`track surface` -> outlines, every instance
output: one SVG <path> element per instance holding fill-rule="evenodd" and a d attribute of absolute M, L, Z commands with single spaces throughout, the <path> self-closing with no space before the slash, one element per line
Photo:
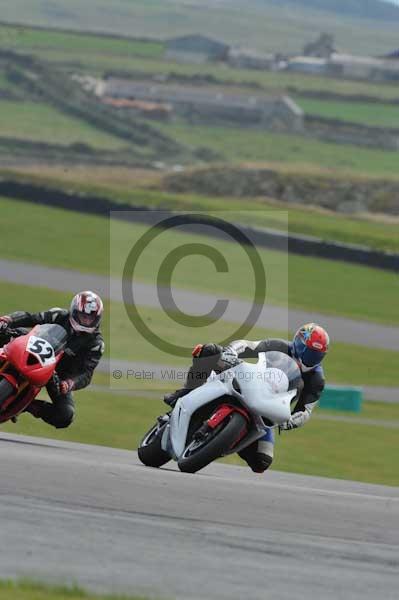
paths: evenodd
<path fill-rule="evenodd" d="M 94 590 L 138 592 L 157 597 L 198 600 L 284 599 L 361 600 L 380 598 L 396 600 L 399 562 L 399 488 L 394 488 L 272 472 L 262 476 L 252 474 L 249 469 L 215 464 L 194 476 L 166 469 L 156 470 L 141 466 L 133 452 L 17 436 L 1 433 L 0 576 L 30 576 L 58 581 L 75 581 Z"/>
<path fill-rule="evenodd" d="M 270 305 L 265 305 L 257 322 L 257 326 L 283 331 L 296 330 L 300 324 L 311 321 L 320 322 L 326 327 L 334 340 L 343 342 L 399 351 L 399 327 L 391 327 L 374 323 L 292 309 L 287 309 Z M 122 302 L 121 281 L 98 275 L 84 274 L 77 271 L 47 267 L 7 260 L 0 260 L 0 280 L 20 284 L 45 287 L 67 292 L 75 291 L 79 289 L 96 289 L 103 297 Z M 173 288 L 174 300 L 180 309 L 189 314 L 203 314 L 214 308 L 217 297 L 210 294 L 203 294 L 196 291 L 180 290 Z M 134 291 L 137 304 L 160 309 L 157 290 L 154 285 L 134 282 Z M 223 318 L 227 321 L 241 323 L 250 310 L 251 302 L 231 298 Z"/>

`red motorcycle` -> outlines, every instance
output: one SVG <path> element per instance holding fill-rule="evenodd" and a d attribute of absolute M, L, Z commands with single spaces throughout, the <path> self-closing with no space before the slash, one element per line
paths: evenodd
<path fill-rule="evenodd" d="M 7 333 L 12 339 L 0 349 L 0 423 L 7 421 L 23 412 L 54 375 L 57 366 L 63 355 L 67 340 L 67 332 L 62 326 L 55 324 L 36 325 L 31 331 L 19 329 L 8 329 Z"/>

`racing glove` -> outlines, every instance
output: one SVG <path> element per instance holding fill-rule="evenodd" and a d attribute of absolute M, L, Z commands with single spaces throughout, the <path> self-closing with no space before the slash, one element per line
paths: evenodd
<path fill-rule="evenodd" d="M 299 411 L 293 414 L 289 420 L 279 426 L 279 431 L 286 430 L 284 431 L 295 429 L 300 427 L 304 425 L 310 418 L 312 412 L 314 408 L 318 403 L 317 401 L 312 403 L 306 404 L 303 411 Z"/>
<path fill-rule="evenodd" d="M 59 390 L 62 395 L 66 395 L 67 394 L 74 389 L 74 381 L 71 379 L 66 379 L 68 380 L 63 380 L 59 382 Z"/>
<path fill-rule="evenodd" d="M 3 331 L 4 331 L 8 328 L 11 323 L 12 320 L 11 317 L 7 316 L 1 316 L 0 319 L 0 332 Z"/>
<path fill-rule="evenodd" d="M 220 362 L 224 364 L 227 367 L 231 367 L 236 365 L 239 360 L 237 352 L 232 348 L 228 346 L 224 348 L 223 349 L 220 358 Z"/>

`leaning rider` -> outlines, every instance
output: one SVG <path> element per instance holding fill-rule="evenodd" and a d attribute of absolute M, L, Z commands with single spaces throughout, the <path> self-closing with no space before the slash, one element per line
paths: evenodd
<path fill-rule="evenodd" d="M 73 297 L 69 311 L 61 308 L 52 308 L 46 311 L 32 314 L 20 311 L 0 317 L 0 331 L 3 339 L 7 337 L 7 330 L 22 327 L 32 327 L 36 325 L 49 323 L 61 325 L 67 332 L 68 336 L 67 343 L 64 354 L 57 366 L 56 373 L 47 385 L 47 391 L 52 403 L 40 400 L 34 400 L 25 410 L 36 417 L 57 428 L 66 428 L 72 423 L 75 412 L 75 408 L 72 391 L 82 389 L 89 385 L 94 371 L 100 360 L 104 350 L 104 341 L 99 328 L 103 311 L 103 304 L 101 299 L 96 293 L 89 291 L 83 291 Z"/>
<path fill-rule="evenodd" d="M 193 363 L 189 370 L 185 387 L 172 393 L 165 395 L 165 402 L 172 407 L 179 397 L 183 396 L 206 381 L 212 370 L 220 372 L 235 365 L 239 359 L 256 358 L 260 352 L 277 351 L 282 352 L 294 358 L 297 362 L 302 374 L 303 385 L 297 396 L 297 400 L 290 419 L 280 426 L 280 430 L 291 430 L 303 426 L 309 419 L 313 410 L 318 403 L 325 386 L 324 372 L 321 363 L 327 353 L 329 345 L 329 337 L 325 329 L 313 322 L 302 326 L 296 333 L 292 342 L 279 339 L 269 339 L 258 341 L 239 340 L 232 342 L 224 348 L 217 344 L 211 343 L 196 346 L 193 351 Z M 274 450 L 274 430 L 269 428 L 263 437 L 239 453 L 240 457 L 244 459 L 254 472 L 262 473 L 272 465 Z"/>

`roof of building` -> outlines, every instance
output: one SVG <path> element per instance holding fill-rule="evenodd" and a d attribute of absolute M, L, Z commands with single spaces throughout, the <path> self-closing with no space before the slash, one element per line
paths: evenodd
<path fill-rule="evenodd" d="M 322 58 L 315 57 L 309 56 L 297 56 L 289 60 L 289 64 L 304 64 L 311 65 L 324 66 L 326 65 L 328 61 L 326 59 Z"/>
<path fill-rule="evenodd" d="M 373 66 L 377 67 L 379 66 L 383 66 L 384 63 L 382 59 L 376 58 L 369 56 L 362 56 L 346 54 L 335 53 L 331 56 L 330 60 L 333 64 L 352 65 L 356 65 Z"/>
<path fill-rule="evenodd" d="M 385 55 L 381 58 L 390 59 L 399 59 L 399 49 L 397 49 L 388 54 Z"/>
<path fill-rule="evenodd" d="M 229 57 L 240 58 L 238 57 L 246 58 L 264 60 L 273 60 L 275 57 L 275 55 L 270 53 L 264 53 L 257 51 L 253 49 L 245 49 L 238 47 L 234 47 L 229 50 Z"/>
<path fill-rule="evenodd" d="M 136 81 L 110 78 L 105 83 L 105 94 L 112 97 L 117 94 L 121 96 L 126 94 L 137 99 L 143 99 L 160 102 L 171 103 L 175 102 L 179 103 L 206 104 L 214 106 L 224 106 L 256 109 L 271 103 L 282 102 L 290 108 L 295 110 L 298 108 L 295 103 L 286 97 L 261 94 L 235 93 L 212 87 L 185 86 L 162 84 L 156 84 L 152 81 Z"/>
<path fill-rule="evenodd" d="M 202 52 L 206 49 L 217 51 L 226 51 L 229 49 L 229 45 L 222 42 L 201 34 L 190 34 L 192 35 L 187 35 L 170 39 L 166 41 L 166 49 L 185 49 L 188 51 L 193 52 L 197 51 Z"/>

